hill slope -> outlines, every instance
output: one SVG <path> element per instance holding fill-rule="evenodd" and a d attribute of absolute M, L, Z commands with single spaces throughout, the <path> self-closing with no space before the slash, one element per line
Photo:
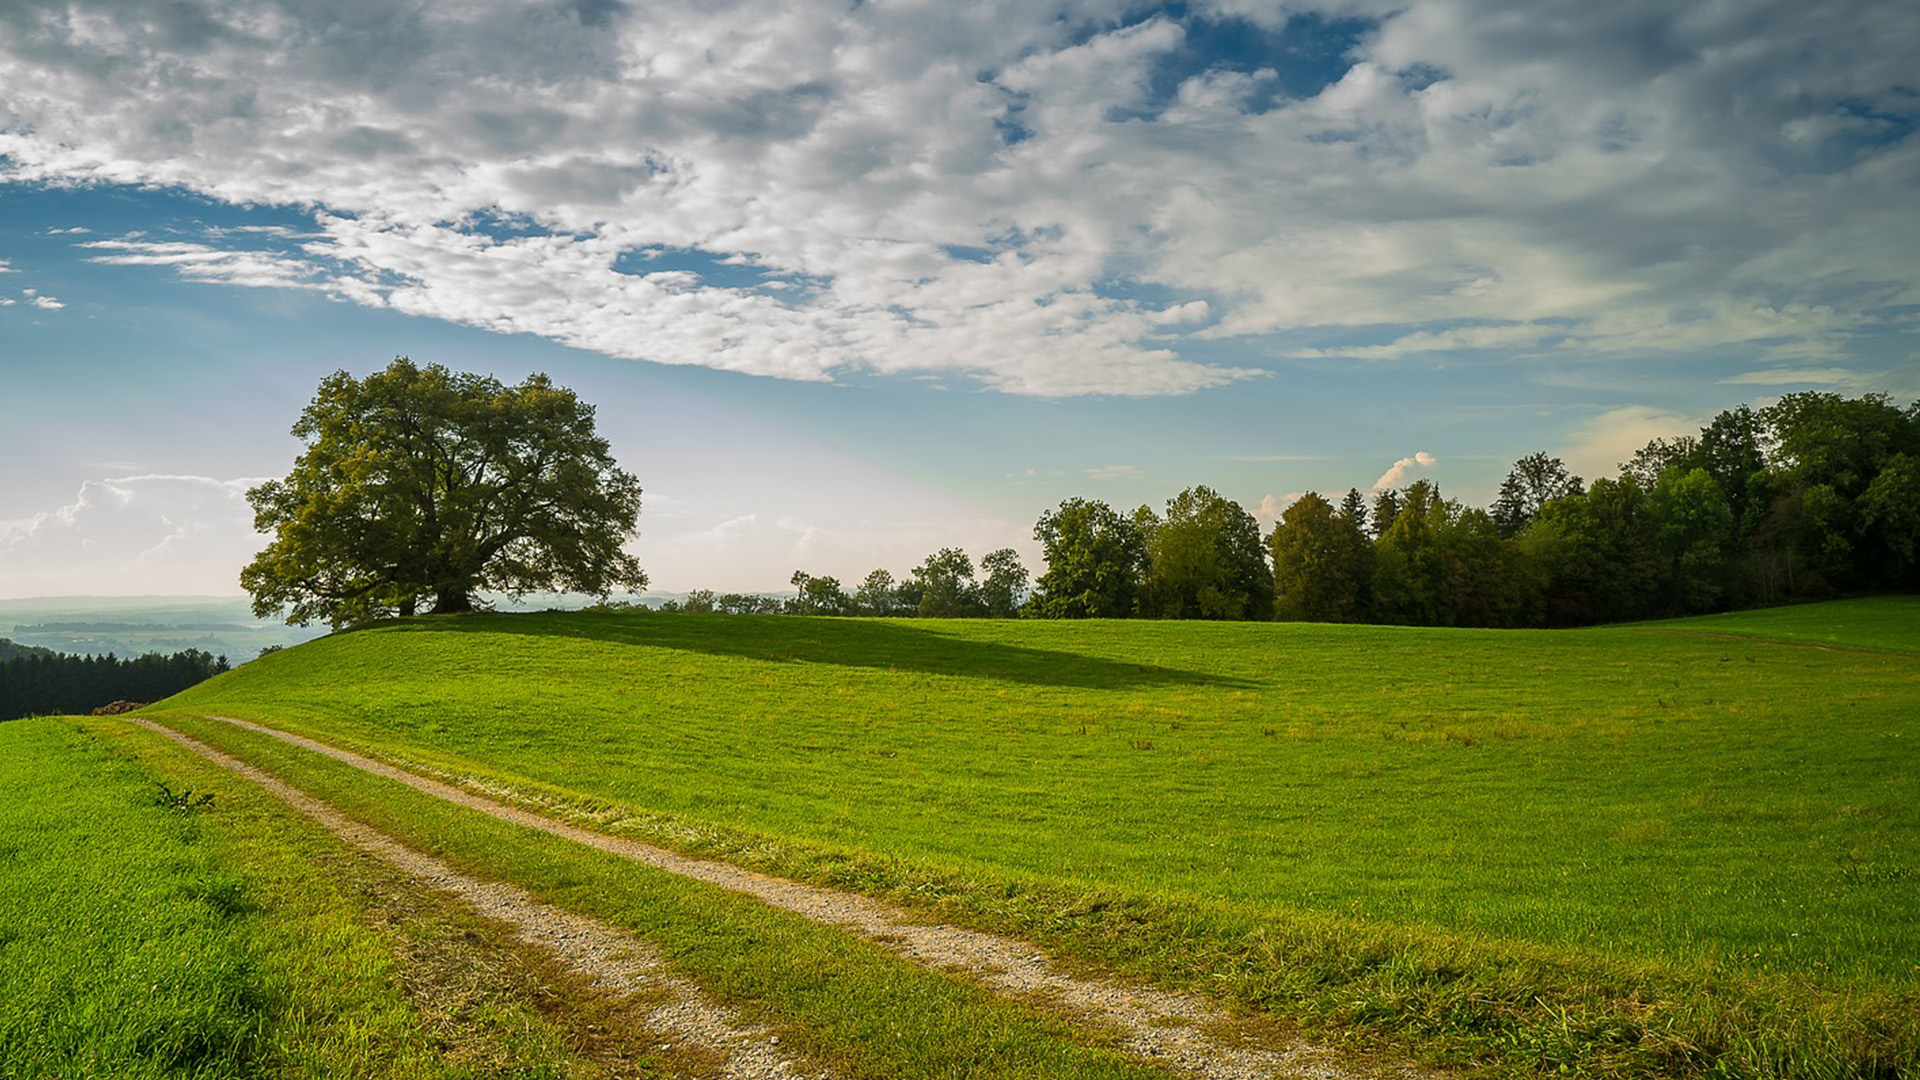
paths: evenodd
<path fill-rule="evenodd" d="M 1153 943 L 1116 943 L 1104 912 L 1117 903 L 1277 935 L 1317 926 L 1349 943 L 1385 935 L 1618 970 L 1641 969 L 1853 998 L 1920 993 L 1920 812 L 1912 795 L 1920 669 L 1909 656 L 1665 628 L 1503 632 L 1251 624 L 926 622 L 572 613 L 420 620 L 341 634 L 265 658 L 168 701 L 175 713 L 238 715 L 539 800 L 586 805 L 659 839 L 792 873 L 939 897 L 983 920 L 1086 922 L 1109 960 L 1152 968 Z M 1870 632 L 1879 648 L 1918 647 L 1895 610 Z M 1235 994 L 1271 1002 L 1276 974 L 1236 982 Z M 1829 617 L 1870 623 L 1888 611 L 1871 603 Z"/>

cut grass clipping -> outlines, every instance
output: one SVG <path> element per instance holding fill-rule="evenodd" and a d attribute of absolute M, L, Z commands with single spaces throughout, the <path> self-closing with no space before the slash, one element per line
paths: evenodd
<path fill-rule="evenodd" d="M 254 662 L 168 702 L 176 717 L 202 712 L 248 717 L 531 802 L 576 809 L 674 847 L 934 905 L 952 916 L 1044 939 L 1054 948 L 1329 1029 L 1407 1041 L 1445 1060 L 1609 1074 L 1888 1075 L 1920 1062 L 1920 805 L 1913 779 L 1920 700 L 1920 599 L 1902 598 L 1799 609 L 1743 615 L 1742 637 L 1682 626 L 1543 632 L 1240 624 L 956 622 L 573 614 L 419 620 L 341 634 Z"/>

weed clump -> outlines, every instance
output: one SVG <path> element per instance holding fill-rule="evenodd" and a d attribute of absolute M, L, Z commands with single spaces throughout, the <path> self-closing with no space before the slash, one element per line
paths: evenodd
<path fill-rule="evenodd" d="M 184 814 L 213 805 L 214 793 L 202 793 L 196 799 L 192 789 L 186 789 L 176 794 L 167 783 L 155 781 L 155 785 L 157 789 L 152 800 L 153 804 Z"/>

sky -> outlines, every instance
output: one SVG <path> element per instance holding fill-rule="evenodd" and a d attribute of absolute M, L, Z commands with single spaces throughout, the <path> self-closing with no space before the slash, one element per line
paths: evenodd
<path fill-rule="evenodd" d="M 287 431 L 327 373 L 376 371 L 398 355 L 513 381 L 544 371 L 595 406 L 600 430 L 646 491 L 635 550 L 657 590 L 782 590 L 795 569 L 856 581 L 876 567 L 902 575 L 935 549 L 1016 547 L 1037 572 L 1036 518 L 1074 495 L 1131 509 L 1206 483 L 1270 523 L 1293 497 L 1433 480 L 1460 501 L 1485 506 L 1515 459 L 1545 449 L 1588 478 L 1609 474 L 1649 438 L 1691 432 L 1720 410 L 1804 390 L 1920 396 L 1920 12 L 1909 1 L 1399 0 L 1124 2 L 473 0 L 462 1 L 0 3 L 0 596 L 236 594 L 238 570 L 260 547 L 244 492 L 287 471 L 302 447 Z"/>

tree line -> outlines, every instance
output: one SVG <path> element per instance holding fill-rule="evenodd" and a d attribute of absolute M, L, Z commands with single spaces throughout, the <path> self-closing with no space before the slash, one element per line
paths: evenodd
<path fill-rule="evenodd" d="M 190 649 L 171 654 L 148 653 L 135 658 L 63 654 L 35 648 L 0 661 L 0 721 L 35 715 L 82 714 L 117 701 L 155 702 L 230 669 L 227 657 Z"/>
<path fill-rule="evenodd" d="M 1336 501 L 1310 491 L 1291 504 L 1266 536 L 1246 508 L 1203 485 L 1183 490 L 1158 513 L 1145 505 L 1126 514 L 1098 500 L 1071 498 L 1041 516 L 1034 529 L 1047 566 L 1032 582 L 1012 549 L 994 551 L 975 568 L 967 554 L 951 547 L 929 556 L 903 580 L 877 569 L 851 590 L 834 578 L 795 572 L 792 599 L 699 591 L 665 609 L 696 612 L 945 617 L 1255 619 L 1492 627 L 1561 626 L 1674 616 L 1848 594 L 1920 589 L 1920 404 L 1899 409 L 1887 396 L 1807 392 L 1756 410 L 1744 405 L 1721 413 L 1695 435 L 1655 439 L 1620 465 L 1620 475 L 1586 484 L 1558 459 L 1536 452 L 1515 463 L 1491 507 L 1464 507 L 1428 479 L 1367 496 L 1352 488 Z"/>
<path fill-rule="evenodd" d="M 1032 579 L 1011 548 L 974 560 L 956 547 L 938 550 L 901 579 L 877 569 L 855 585 L 797 570 L 792 599 L 698 591 L 668 606 L 676 611 L 877 616 L 1325 620 L 1475 626 L 1567 625 L 1666 616 L 1832 595 L 1920 588 L 1920 406 L 1896 407 L 1884 393 L 1852 398 L 1814 391 L 1721 413 L 1695 435 L 1652 441 L 1591 487 L 1543 452 L 1521 459 L 1485 510 L 1447 498 L 1433 481 L 1332 499 L 1310 491 L 1289 506 L 1267 534 L 1247 509 L 1202 485 L 1128 514 L 1095 499 L 1069 498 L 1035 523 L 1046 569 Z M 592 408 L 541 374 L 514 385 L 401 359 L 363 380 L 337 371 L 291 429 L 307 445 L 288 477 L 249 490 L 257 528 L 274 538 L 240 574 L 258 616 L 345 626 L 426 609 L 447 614 L 475 609 L 484 593 L 639 591 L 647 578 L 624 545 L 635 532 L 641 491 L 594 430 Z"/>

